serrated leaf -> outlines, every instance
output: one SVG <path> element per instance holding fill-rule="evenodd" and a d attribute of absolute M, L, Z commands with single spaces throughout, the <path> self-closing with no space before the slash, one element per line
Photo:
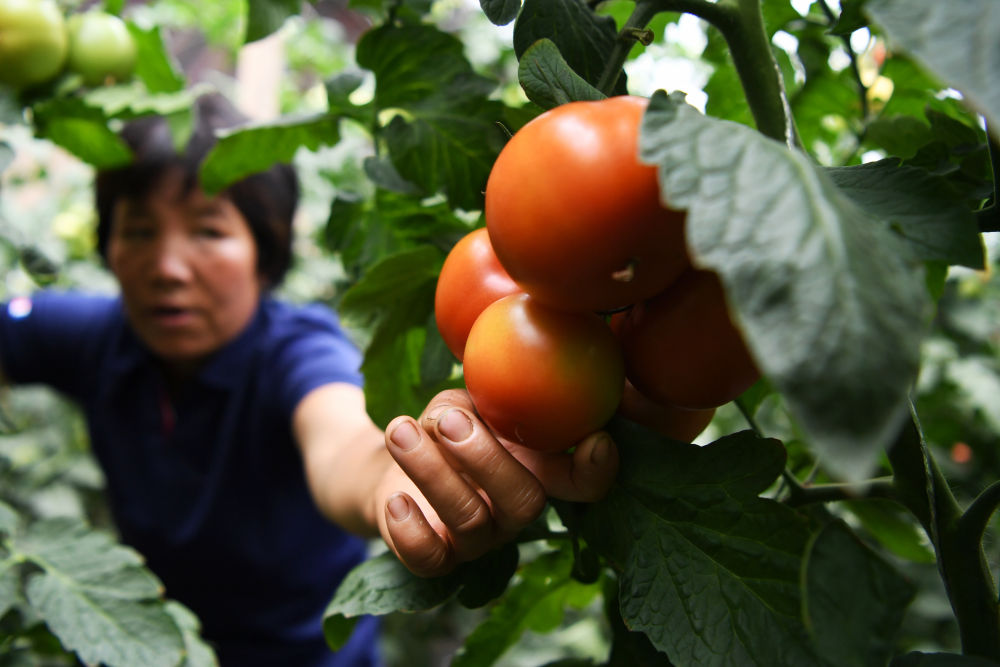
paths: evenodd
<path fill-rule="evenodd" d="M 444 258 L 442 251 L 432 246 L 420 246 L 399 252 L 380 260 L 371 266 L 365 276 L 345 293 L 341 302 L 341 310 L 346 314 L 360 314 L 383 308 L 391 308 L 400 302 L 410 300 L 413 292 L 435 282 Z"/>
<path fill-rule="evenodd" d="M 1000 40 L 995 39 L 1000 32 L 1000 5 L 993 0 L 964 0 L 960 2 L 942 3 L 935 0 L 868 0 L 865 9 L 874 22 L 878 23 L 890 38 L 943 81 L 960 91 L 978 111 L 984 115 L 994 136 L 1000 137 L 1000 86 L 996 73 L 1000 68 Z"/>
<path fill-rule="evenodd" d="M 559 52 L 558 48 L 551 40 L 541 39 L 526 50 L 519 60 L 518 79 L 528 98 L 544 109 L 548 109 L 572 101 L 605 99 L 605 95 L 588 83 L 571 69 Z"/>
<path fill-rule="evenodd" d="M 176 625 L 160 601 L 125 599 L 87 592 L 76 586 L 74 581 L 58 574 L 46 572 L 30 577 L 27 586 L 27 598 L 65 648 L 75 652 L 87 664 L 105 664 L 109 667 L 130 667 L 134 665 L 173 667 L 182 659 L 184 648 L 183 639 Z"/>
<path fill-rule="evenodd" d="M 137 46 L 137 54 L 135 76 L 142 81 L 146 89 L 151 93 L 179 92 L 185 88 L 185 78 L 178 70 L 174 63 L 172 58 L 163 41 L 159 26 L 154 26 L 146 30 L 128 21 L 128 28 Z"/>
<path fill-rule="evenodd" d="M 247 21 L 245 42 L 252 42 L 263 38 L 278 30 L 289 16 L 298 14 L 301 4 L 301 0 L 247 0 Z"/>
<path fill-rule="evenodd" d="M 487 17 L 494 25 L 501 26 L 508 24 L 516 18 L 521 7 L 521 0 L 480 0 L 480 5 L 484 13 Z"/>
<path fill-rule="evenodd" d="M 313 150 L 339 142 L 339 127 L 337 118 L 324 114 L 301 118 L 284 118 L 272 123 L 251 125 L 220 132 L 218 142 L 209 152 L 201 166 L 200 179 L 203 187 L 207 193 L 216 193 L 232 183 L 254 173 L 265 170 L 277 163 L 290 163 L 299 147 Z"/>
<path fill-rule="evenodd" d="M 11 543 L 19 557 L 31 562 L 43 570 L 29 577 L 26 588 L 27 599 L 66 648 L 76 652 L 85 663 L 103 663 L 113 667 L 139 664 L 172 666 L 179 662 L 183 653 L 183 639 L 176 625 L 166 611 L 160 596 L 162 588 L 158 580 L 145 568 L 136 552 L 113 541 L 108 535 L 91 529 L 78 520 L 61 518 L 35 522 Z"/>
<path fill-rule="evenodd" d="M 201 638 L 201 626 L 200 621 L 194 613 L 181 604 L 175 601 L 168 601 L 165 605 L 166 610 L 182 633 L 185 650 L 184 661 L 177 667 L 218 667 L 218 660 L 213 649 Z"/>
<path fill-rule="evenodd" d="M 531 46 L 541 39 L 549 39 L 556 45 L 570 68 L 589 84 L 596 86 L 600 80 L 609 57 L 618 39 L 617 27 L 612 17 L 598 15 L 584 3 L 577 0 L 525 0 L 514 26 L 513 47 L 519 60 Z M 616 94 L 627 94 L 627 82 L 624 73 L 620 73 L 612 92 Z"/>
<path fill-rule="evenodd" d="M 911 250 L 922 260 L 939 261 L 980 269 L 985 267 L 985 247 L 974 215 L 966 206 L 962 195 L 953 191 L 945 180 L 915 167 L 899 166 L 895 160 L 883 160 L 863 165 L 827 169 L 827 173 L 841 190 L 868 212 L 887 222 L 905 238 Z"/>
<path fill-rule="evenodd" d="M 859 541 L 841 521 L 828 523 L 812 540 L 807 550 L 803 573 L 803 612 L 807 628 L 824 658 L 837 666 L 882 667 L 892 657 L 895 647 L 894 638 L 900 626 L 905 608 L 914 596 L 915 590 L 896 570 Z"/>
<path fill-rule="evenodd" d="M 345 578 L 338 588 L 324 615 L 324 633 L 328 644 L 336 651 L 347 641 L 359 615 L 384 615 L 389 613 L 426 611 L 440 605 L 483 576 L 481 569 L 495 563 L 498 553 L 489 553 L 479 559 L 465 563 L 445 576 L 426 578 L 413 574 L 389 551 L 359 564 Z"/>
<path fill-rule="evenodd" d="M 59 518 L 33 522 L 23 534 L 12 540 L 15 551 L 48 572 L 56 573 L 78 587 L 102 596 L 127 600 L 145 600 L 159 598 L 163 586 L 150 571 L 144 568 L 141 556 L 133 550 L 115 542 L 108 534 L 91 529 L 76 519 Z"/>
<path fill-rule="evenodd" d="M 357 62 L 374 73 L 376 80 L 375 105 L 377 110 L 397 110 L 382 130 L 392 162 L 403 178 L 419 186 L 426 194 L 445 193 L 454 208 L 481 209 L 486 179 L 504 140 L 499 124 L 503 117 L 503 105 L 489 98 L 497 83 L 478 75 L 465 57 L 463 43 L 455 37 L 428 25 L 386 25 L 367 32 L 358 43 Z"/>
<path fill-rule="evenodd" d="M 528 629 L 543 633 L 551 631 L 559 626 L 571 599 L 578 596 L 581 590 L 586 589 L 592 597 L 598 593 L 598 586 L 580 584 L 571 578 L 572 554 L 564 551 L 553 551 L 538 557 L 522 568 L 518 583 L 510 587 L 502 598 L 492 607 L 488 618 L 472 631 L 452 660 L 451 667 L 474 667 L 494 664 Z"/>
<path fill-rule="evenodd" d="M 834 476 L 854 480 L 866 477 L 906 416 L 908 391 L 916 376 L 929 307 L 920 272 L 889 225 L 855 205 L 808 157 L 739 124 L 705 117 L 679 100 L 657 92 L 645 116 L 640 137 L 642 159 L 658 166 L 661 196 L 668 205 L 688 210 L 687 239 L 695 264 L 716 271 L 724 282 L 730 307 L 760 368 L 780 393 L 820 460 Z"/>
<path fill-rule="evenodd" d="M 620 610 L 628 628 L 642 632 L 679 667 L 717 665 L 776 667 L 823 664 L 812 652 L 800 616 L 799 577 L 801 560 L 809 535 L 805 521 L 792 510 L 775 501 L 757 497 L 782 472 L 786 452 L 778 441 L 758 438 L 744 431 L 703 447 L 661 439 L 626 421 L 612 423 L 611 434 L 621 445 L 621 468 L 615 485 L 605 499 L 586 508 L 580 527 L 586 541 L 613 563 L 620 573 Z"/>

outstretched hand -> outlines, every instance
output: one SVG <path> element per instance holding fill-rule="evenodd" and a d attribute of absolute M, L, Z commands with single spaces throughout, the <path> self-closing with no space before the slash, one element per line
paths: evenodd
<path fill-rule="evenodd" d="M 384 511 L 376 511 L 380 534 L 397 556 L 412 572 L 424 576 L 443 575 L 460 563 L 471 560 L 508 541 L 541 514 L 549 496 L 567 501 L 595 501 L 606 495 L 618 470 L 618 451 L 610 437 L 602 431 L 589 435 L 570 453 L 553 454 L 534 451 L 511 442 L 498 440 L 478 417 L 466 391 L 448 390 L 435 396 L 418 420 L 404 415 L 391 421 L 385 431 L 386 448 L 399 466 L 388 469 L 377 488 L 375 500 Z"/>

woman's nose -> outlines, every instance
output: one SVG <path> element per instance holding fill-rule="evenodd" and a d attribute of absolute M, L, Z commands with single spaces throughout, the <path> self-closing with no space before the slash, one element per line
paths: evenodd
<path fill-rule="evenodd" d="M 154 250 L 153 263 L 151 267 L 154 280 L 161 282 L 184 282 L 191 278 L 191 269 L 187 245 L 184 239 L 169 235 L 165 235 L 159 239 Z"/>

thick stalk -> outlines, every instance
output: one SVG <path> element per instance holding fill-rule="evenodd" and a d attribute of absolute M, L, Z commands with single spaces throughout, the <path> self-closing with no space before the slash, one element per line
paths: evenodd
<path fill-rule="evenodd" d="M 726 21 L 716 25 L 726 40 L 746 98 L 758 130 L 765 135 L 791 146 L 798 146 L 798 138 L 779 67 L 774 57 L 764 24 L 759 0 L 736 0 L 737 15 L 735 21 Z"/>
<path fill-rule="evenodd" d="M 978 536 L 963 523 L 961 510 L 936 462 L 927 451 L 915 412 L 911 410 L 911 418 L 888 453 L 893 469 L 896 495 L 920 521 L 930 537 L 936 552 L 938 567 L 959 626 L 964 654 L 1000 660 L 1000 611 L 997 600 L 997 590 Z"/>

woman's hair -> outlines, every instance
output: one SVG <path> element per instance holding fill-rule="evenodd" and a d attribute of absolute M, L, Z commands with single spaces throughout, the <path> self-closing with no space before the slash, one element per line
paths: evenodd
<path fill-rule="evenodd" d="M 106 259 L 114 208 L 119 199 L 142 200 L 160 185 L 167 172 L 178 170 L 183 176 L 183 192 L 189 192 L 198 185 L 198 174 L 202 161 L 216 142 L 216 131 L 236 126 L 248 121 L 219 93 L 200 96 L 194 104 L 194 124 L 192 134 L 183 152 L 177 152 L 169 126 L 165 118 L 158 116 L 141 117 L 126 124 L 120 135 L 133 152 L 133 160 L 125 167 L 97 171 L 95 189 L 98 217 L 97 240 L 99 253 Z M 264 171 L 250 175 L 232 184 L 219 194 L 231 201 L 246 220 L 256 244 L 258 260 L 257 271 L 270 288 L 279 284 L 290 266 L 292 258 L 292 222 L 299 198 L 299 183 L 294 169 L 289 164 L 277 164 Z"/>

